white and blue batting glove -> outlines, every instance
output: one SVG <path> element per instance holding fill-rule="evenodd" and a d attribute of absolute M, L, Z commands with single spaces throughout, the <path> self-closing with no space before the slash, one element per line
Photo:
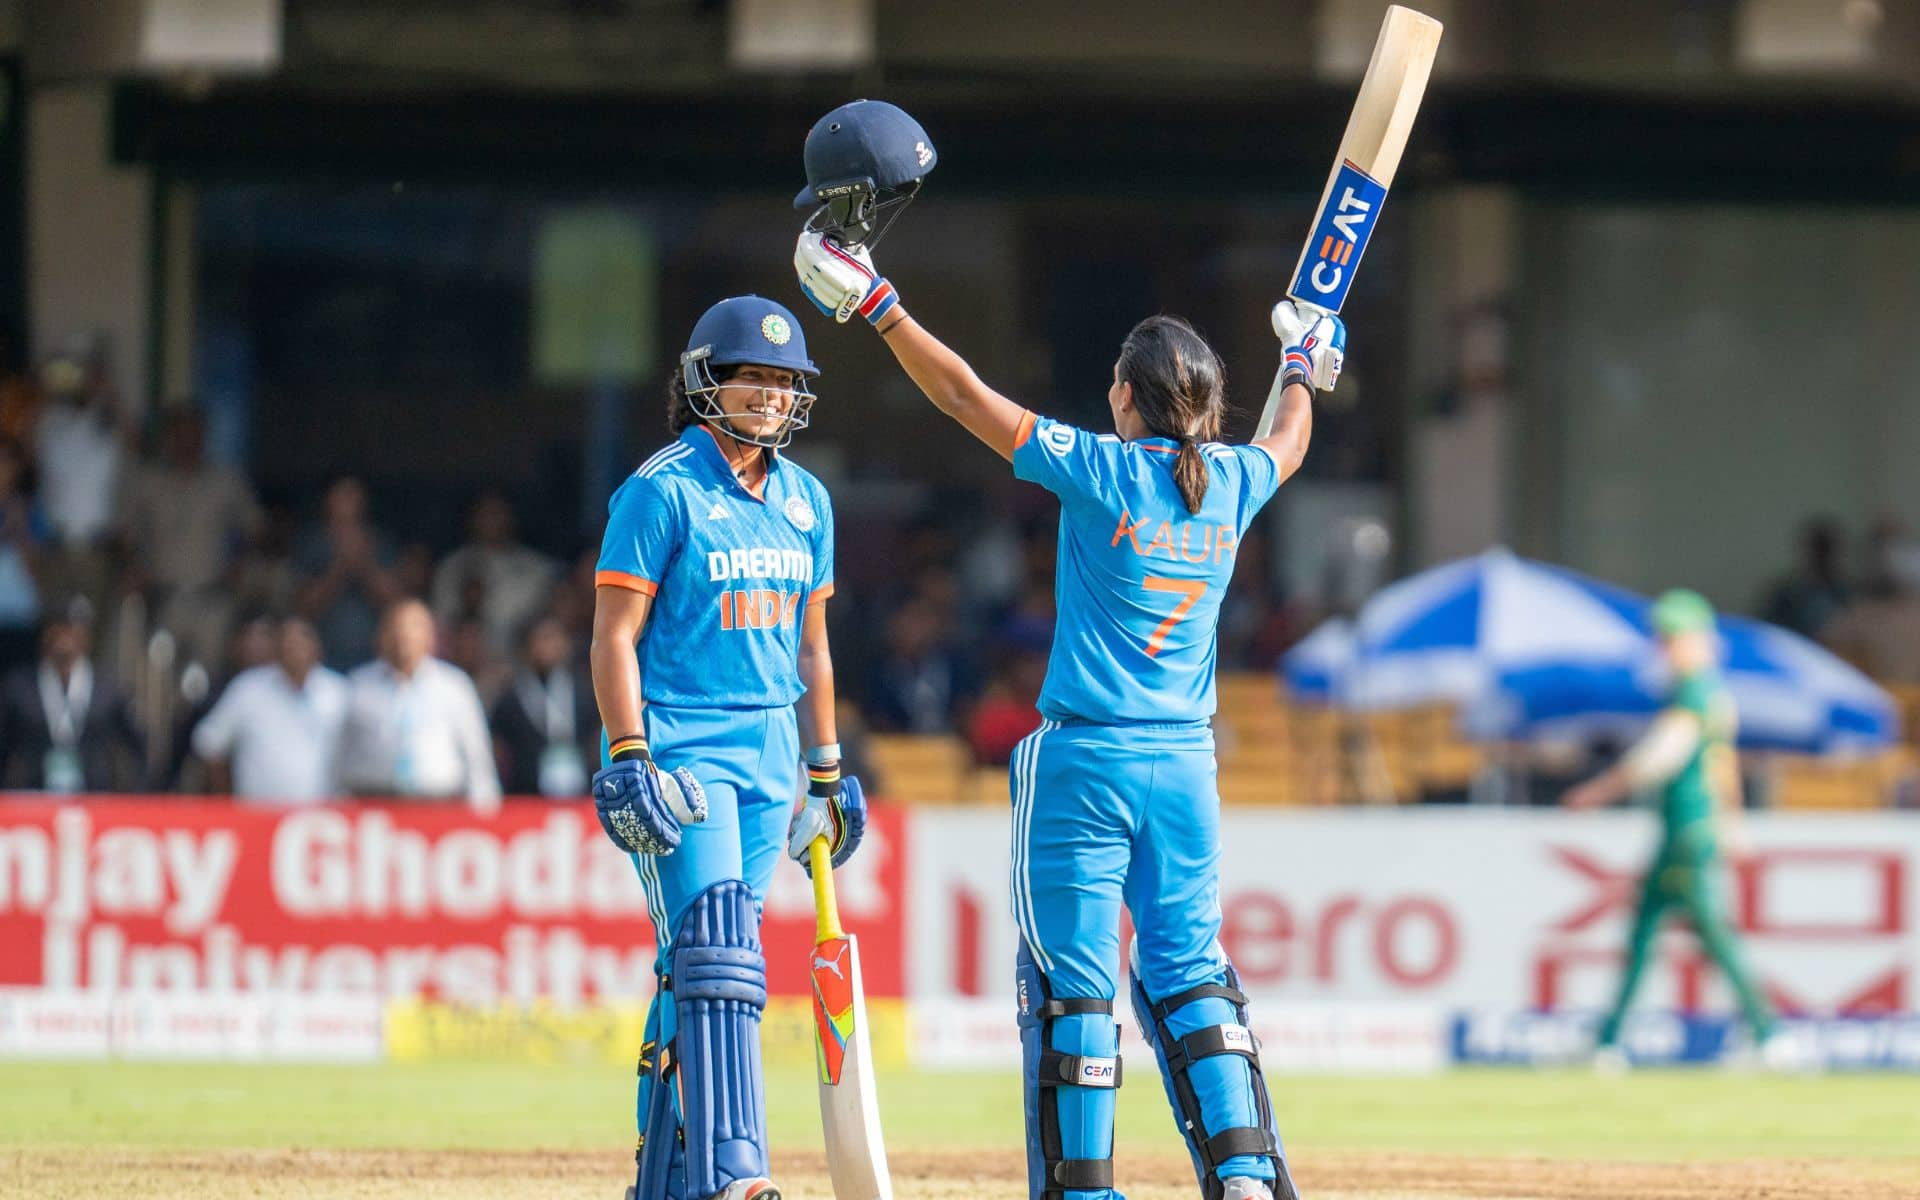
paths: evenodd
<path fill-rule="evenodd" d="M 824 233 L 802 232 L 796 246 L 794 263 L 801 289 L 818 309 L 843 324 L 856 312 L 874 326 L 898 304 L 898 294 L 886 279 L 879 276 L 866 249 L 847 249 Z"/>
<path fill-rule="evenodd" d="M 621 758 L 596 772 L 591 787 L 598 820 L 610 840 L 630 854 L 668 855 L 680 845 L 683 826 L 704 822 L 708 814 L 708 801 L 701 784 L 685 767 L 662 773 L 643 749 L 635 756 Z"/>
<path fill-rule="evenodd" d="M 803 804 L 796 808 L 790 820 L 788 832 L 788 853 L 800 863 L 810 876 L 812 872 L 809 848 L 817 838 L 826 837 L 833 868 L 839 868 L 851 857 L 863 838 L 868 812 L 863 789 L 855 775 L 841 776 L 837 758 L 822 762 L 808 761 L 809 788 Z"/>
<path fill-rule="evenodd" d="M 1272 326 L 1284 349 L 1282 376 L 1286 384 L 1298 383 L 1320 391 L 1332 391 L 1343 367 L 1347 330 L 1338 316 L 1284 299 L 1273 307 L 1271 318 Z"/>

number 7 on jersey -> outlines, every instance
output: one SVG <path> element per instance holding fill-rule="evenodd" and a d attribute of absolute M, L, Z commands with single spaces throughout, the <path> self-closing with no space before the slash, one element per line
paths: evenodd
<path fill-rule="evenodd" d="M 1170 614 L 1154 629 L 1147 642 L 1146 651 L 1149 657 L 1156 657 L 1173 627 L 1183 620 L 1205 591 L 1207 586 L 1205 580 L 1188 580 L 1163 577 L 1147 576 L 1141 580 L 1146 591 L 1177 594 L 1182 597 L 1175 605 Z"/>

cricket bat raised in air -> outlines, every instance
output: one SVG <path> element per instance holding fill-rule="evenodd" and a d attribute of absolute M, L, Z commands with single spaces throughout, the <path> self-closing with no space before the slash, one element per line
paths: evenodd
<path fill-rule="evenodd" d="M 817 934 L 810 967 L 819 1073 L 819 1093 L 827 1162 L 835 1200 L 892 1200 L 890 1177 L 881 1131 L 857 941 L 840 927 L 828 840 L 823 836 L 810 843 L 809 854 L 816 908 Z"/>
<path fill-rule="evenodd" d="M 1286 294 L 1299 305 L 1335 314 L 1341 309 L 1396 172 L 1429 78 L 1443 29 L 1441 21 L 1396 4 L 1388 8 L 1310 231 Z M 1282 390 L 1278 374 L 1254 436 L 1262 439 L 1272 431 Z"/>

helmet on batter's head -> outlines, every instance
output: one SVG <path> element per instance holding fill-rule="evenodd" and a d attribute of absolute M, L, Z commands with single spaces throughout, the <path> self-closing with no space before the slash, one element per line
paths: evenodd
<path fill-rule="evenodd" d="M 911 199 L 937 162 L 937 153 L 922 126 L 901 108 L 883 101 L 861 99 L 836 108 L 817 121 L 807 136 L 803 155 L 808 183 L 794 198 L 797 211 L 816 210 L 807 228 L 833 233 L 847 246 L 873 246 Z"/>
<path fill-rule="evenodd" d="M 807 426 L 815 396 L 805 382 L 820 373 L 808 355 L 804 334 L 793 314 L 780 303 L 753 294 L 726 299 L 710 307 L 696 322 L 680 361 L 682 379 L 690 406 L 702 420 L 718 425 L 736 439 L 773 448 L 784 447 L 798 430 Z M 777 427 L 767 433 L 751 435 L 734 427 L 718 400 L 724 377 L 714 375 L 714 368 L 756 365 L 792 371 L 797 376 L 790 405 L 778 417 Z"/>

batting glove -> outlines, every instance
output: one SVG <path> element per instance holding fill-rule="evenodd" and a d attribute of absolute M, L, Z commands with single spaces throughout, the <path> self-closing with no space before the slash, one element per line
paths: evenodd
<path fill-rule="evenodd" d="M 672 853 L 682 841 L 682 826 L 704 822 L 708 814 L 708 802 L 702 786 L 685 767 L 664 773 L 644 754 L 611 763 L 594 774 L 591 789 L 600 825 L 609 838 L 625 852 L 663 856 Z"/>
<path fill-rule="evenodd" d="M 856 776 L 841 776 L 837 761 L 827 764 L 808 763 L 809 794 L 793 814 L 788 828 L 788 854 L 799 862 L 811 878 L 811 865 L 808 849 L 814 840 L 822 836 L 827 837 L 834 868 L 839 868 L 850 858 L 861 842 L 867 821 L 868 809 L 862 788 Z"/>
<path fill-rule="evenodd" d="M 1320 391 L 1332 391 L 1343 367 L 1346 336 L 1345 325 L 1337 316 L 1284 300 L 1274 306 L 1271 316 L 1272 328 L 1284 347 L 1283 382 L 1290 384 L 1296 382 Z"/>
<path fill-rule="evenodd" d="M 801 288 L 811 302 L 821 311 L 843 324 L 856 312 L 874 326 L 898 304 L 898 294 L 885 278 L 879 276 L 865 248 L 848 249 L 822 233 L 802 232 L 797 243 L 794 262 Z"/>

